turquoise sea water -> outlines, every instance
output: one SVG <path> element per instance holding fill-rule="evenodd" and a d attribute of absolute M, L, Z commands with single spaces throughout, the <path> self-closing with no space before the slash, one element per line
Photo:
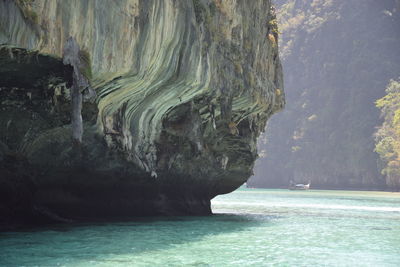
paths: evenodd
<path fill-rule="evenodd" d="M 0 266 L 379 266 L 400 266 L 400 193 L 340 191 L 301 191 L 242 189 L 227 195 L 217 197 L 213 201 L 213 211 L 217 214 L 209 217 L 190 217 L 146 218 L 131 222 L 90 225 L 69 225 L 38 229 L 34 231 L 0 233 Z"/>

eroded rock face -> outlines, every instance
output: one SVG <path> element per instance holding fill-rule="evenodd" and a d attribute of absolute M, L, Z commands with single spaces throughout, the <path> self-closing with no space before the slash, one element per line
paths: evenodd
<path fill-rule="evenodd" d="M 153 214 L 210 214 L 209 200 L 218 194 L 230 192 L 245 182 L 252 172 L 253 163 L 256 157 L 256 140 L 271 115 L 283 107 L 284 101 L 281 66 L 278 57 L 276 24 L 272 23 L 274 16 L 269 0 L 246 1 L 242 0 L 176 0 L 66 1 L 56 0 L 19 1 L 5 0 L 0 2 L 0 42 L 14 47 L 3 47 L 0 61 L 12 62 L 2 66 L 1 78 L 7 75 L 7 67 L 14 64 L 13 49 L 25 49 L 29 62 L 33 49 L 39 55 L 50 55 L 61 63 L 63 50 L 68 38 L 73 37 L 84 53 L 88 66 L 81 70 L 96 92 L 96 100 L 84 103 L 82 111 L 84 130 L 81 147 L 72 147 L 70 123 L 71 115 L 65 104 L 70 103 L 71 69 L 67 64 L 62 69 L 63 75 L 47 71 L 48 79 L 32 78 L 30 83 L 23 85 L 11 82 L 2 85 L 2 91 L 17 88 L 23 93 L 35 88 L 40 95 L 35 99 L 43 105 L 30 104 L 32 100 L 16 98 L 16 105 L 2 105 L 1 129 L 24 122 L 28 131 L 36 122 L 32 119 L 16 121 L 14 114 L 37 114 L 46 126 L 37 130 L 28 138 L 1 134 L 1 153 L 4 170 L 11 167 L 4 163 L 12 157 L 21 157 L 35 174 L 23 179 L 32 181 L 31 209 L 38 213 L 54 214 L 67 218 L 88 218 Z M 11 188 L 14 173 L 8 172 L 4 180 Z M 11 141 L 25 148 L 18 150 L 10 146 Z M 1 102 L 8 101 L 10 94 L 2 94 Z M 24 64 L 20 65 L 16 72 L 24 70 Z M 43 67 L 36 71 L 46 71 Z"/>

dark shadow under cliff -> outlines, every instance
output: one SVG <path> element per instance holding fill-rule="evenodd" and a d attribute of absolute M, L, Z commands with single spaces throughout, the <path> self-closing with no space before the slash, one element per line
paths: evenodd
<path fill-rule="evenodd" d="M 68 86 L 71 82 L 72 73 L 70 67 L 63 65 L 60 59 L 19 48 L 3 46 L 0 49 L 0 95 L 1 105 L 0 126 L 2 130 L 0 136 L 0 228 L 6 229 L 10 227 L 58 222 L 100 220 L 108 218 L 119 219 L 134 216 L 194 214 L 211 215 L 210 200 L 216 194 L 211 189 L 195 182 L 187 183 L 188 177 L 181 177 L 168 173 L 156 179 L 125 160 L 121 152 L 109 150 L 103 139 L 97 134 L 94 126 L 97 114 L 95 104 L 85 102 L 82 114 L 85 122 L 85 132 L 83 144 L 78 146 L 73 145 L 70 126 L 70 106 Z"/>

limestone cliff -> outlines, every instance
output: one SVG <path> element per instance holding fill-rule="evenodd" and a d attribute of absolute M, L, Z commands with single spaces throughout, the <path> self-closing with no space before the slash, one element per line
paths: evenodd
<path fill-rule="evenodd" d="M 284 106 L 282 74 L 277 45 L 278 38 L 274 12 L 269 0 L 162 0 L 75 0 L 71 1 L 55 0 L 0 0 L 0 74 L 1 78 L 0 155 L 2 175 L 2 213 L 11 217 L 29 210 L 33 215 L 46 214 L 68 218 L 91 218 L 153 214 L 210 214 L 209 200 L 218 194 L 230 192 L 242 184 L 251 174 L 256 154 L 256 140 L 269 117 Z M 79 45 L 79 72 L 89 80 L 87 88 L 79 87 L 85 101 L 82 106 L 83 128 L 82 143 L 73 145 L 71 125 L 71 100 L 76 68 L 70 64 L 62 65 L 63 52 L 70 37 Z"/>

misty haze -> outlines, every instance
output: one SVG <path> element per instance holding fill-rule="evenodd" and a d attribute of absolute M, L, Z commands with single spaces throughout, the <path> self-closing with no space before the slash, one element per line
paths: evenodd
<path fill-rule="evenodd" d="M 332 266 L 400 266 L 400 0 L 39 0 L 0 0 L 0 266 Z"/>

